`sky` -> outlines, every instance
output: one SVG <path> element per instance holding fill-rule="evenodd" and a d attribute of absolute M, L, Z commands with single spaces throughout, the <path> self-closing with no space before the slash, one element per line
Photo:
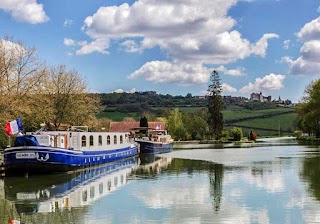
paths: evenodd
<path fill-rule="evenodd" d="M 210 81 L 210 75 L 213 70 L 218 71 L 223 89 L 223 95 L 242 96 L 249 98 L 252 92 L 261 92 L 266 96 L 271 95 L 273 99 L 288 99 L 298 103 L 303 97 L 305 88 L 314 80 L 318 79 L 320 74 L 320 0 L 174 0 L 67 0 L 0 0 L 0 40 L 8 36 L 28 47 L 35 47 L 40 58 L 51 66 L 62 64 L 79 72 L 87 82 L 89 91 L 103 93 L 116 92 L 155 91 L 160 94 L 183 95 L 190 93 L 194 95 L 205 95 Z"/>

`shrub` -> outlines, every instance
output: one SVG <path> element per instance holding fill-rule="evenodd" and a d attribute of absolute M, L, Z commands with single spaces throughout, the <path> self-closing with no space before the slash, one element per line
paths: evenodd
<path fill-rule="evenodd" d="M 221 132 L 220 139 L 223 141 L 228 141 L 229 137 L 229 133 L 227 129 L 226 131 L 225 129 Z"/>
<path fill-rule="evenodd" d="M 298 139 L 301 135 L 302 137 L 302 133 L 303 134 L 301 130 L 298 130 L 294 131 L 293 135 L 297 137 Z"/>
<path fill-rule="evenodd" d="M 235 128 L 231 129 L 231 131 L 234 141 L 240 141 L 243 135 L 242 128 L 233 127 Z"/>
<path fill-rule="evenodd" d="M 257 135 L 254 131 L 251 130 L 248 137 L 249 140 L 256 141 Z"/>

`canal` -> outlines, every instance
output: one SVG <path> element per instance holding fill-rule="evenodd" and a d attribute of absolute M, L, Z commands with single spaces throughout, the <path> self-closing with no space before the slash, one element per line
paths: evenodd
<path fill-rule="evenodd" d="M 181 145 L 172 152 L 158 157 L 151 156 L 129 159 L 119 162 L 76 172 L 56 175 L 20 177 L 7 177 L 0 180 L 0 223 L 7 223 L 11 219 L 19 220 L 23 223 L 161 223 L 311 223 L 320 222 L 320 148 L 315 145 L 300 145 L 293 139 L 265 139 L 255 144 L 229 145 Z"/>

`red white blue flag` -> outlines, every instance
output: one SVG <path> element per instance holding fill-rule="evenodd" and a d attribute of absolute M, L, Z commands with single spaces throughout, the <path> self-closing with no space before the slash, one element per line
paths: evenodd
<path fill-rule="evenodd" d="M 23 130 L 22 126 L 22 122 L 21 118 L 19 118 L 17 119 L 7 123 L 4 128 L 5 128 L 6 133 L 9 135 L 17 134 L 18 133 L 22 131 Z"/>

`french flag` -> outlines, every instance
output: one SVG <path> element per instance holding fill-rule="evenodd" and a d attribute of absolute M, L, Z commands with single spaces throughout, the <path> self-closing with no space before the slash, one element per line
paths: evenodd
<path fill-rule="evenodd" d="M 5 128 L 6 133 L 9 135 L 17 134 L 18 133 L 22 131 L 23 130 L 22 125 L 22 119 L 20 118 L 17 119 L 7 123 L 4 128 Z"/>

